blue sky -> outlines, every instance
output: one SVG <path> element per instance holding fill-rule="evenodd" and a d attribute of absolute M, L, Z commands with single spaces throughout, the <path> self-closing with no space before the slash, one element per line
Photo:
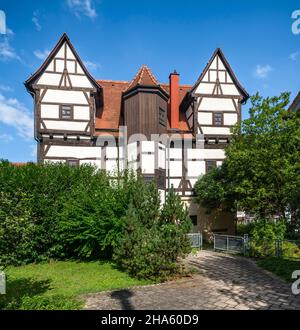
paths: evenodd
<path fill-rule="evenodd" d="M 251 95 L 258 90 L 263 96 L 276 95 L 283 91 L 291 91 L 293 98 L 300 89 L 299 67 L 300 63 L 300 34 L 296 35 L 292 33 L 292 12 L 300 9 L 300 0 L 225 0 L 183 0 L 154 0 L 148 1 L 126 0 L 48 0 L 38 1 L 0 0 L 0 9 L 6 13 L 7 35 L 0 35 L 0 157 L 15 161 L 35 161 L 35 142 L 32 137 L 32 120 L 33 102 L 31 96 L 26 92 L 23 82 L 38 69 L 44 57 L 53 47 L 63 32 L 67 32 L 72 42 L 94 77 L 100 79 L 131 80 L 141 64 L 147 64 L 161 82 L 167 82 L 169 73 L 175 69 L 181 74 L 180 78 L 182 84 L 194 84 L 215 49 L 221 47 L 241 83 Z M 243 109 L 243 118 L 247 117 L 248 105 Z"/>

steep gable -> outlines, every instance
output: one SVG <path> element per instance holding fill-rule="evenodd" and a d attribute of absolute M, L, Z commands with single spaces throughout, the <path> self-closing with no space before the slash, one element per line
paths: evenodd
<path fill-rule="evenodd" d="M 49 86 L 68 89 L 85 88 L 90 89 L 95 91 L 101 88 L 96 81 L 90 74 L 71 43 L 65 32 L 39 69 L 27 80 L 25 82 L 25 87 L 32 92 L 35 86 Z"/>
<path fill-rule="evenodd" d="M 191 91 L 193 96 L 201 94 L 204 95 L 213 95 L 236 96 L 240 98 L 244 103 L 248 98 L 249 96 L 236 77 L 232 69 L 220 48 L 218 47 L 207 64 L 204 70 L 193 87 Z"/>

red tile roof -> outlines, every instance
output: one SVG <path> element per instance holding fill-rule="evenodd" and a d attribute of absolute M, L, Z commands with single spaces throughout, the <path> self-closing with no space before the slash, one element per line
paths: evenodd
<path fill-rule="evenodd" d="M 129 83 L 125 81 L 97 80 L 98 84 L 102 87 L 103 93 L 103 107 L 97 110 L 95 128 L 98 129 L 118 129 L 121 122 L 122 95 L 122 93 L 129 87 Z"/>
<path fill-rule="evenodd" d="M 124 81 L 98 80 L 97 83 L 102 87 L 103 93 L 103 107 L 97 110 L 95 127 L 98 132 L 96 130 L 96 135 L 103 135 L 106 129 L 111 135 L 117 135 L 116 131 L 122 123 L 121 113 L 122 109 L 122 93 L 133 87 L 137 84 L 154 86 L 159 84 L 149 68 L 145 66 L 143 66 L 135 77 L 131 82 Z M 190 130 L 184 113 L 180 112 L 179 129 L 183 131 L 188 131 Z M 180 104 L 190 90 L 192 86 L 188 85 L 182 85 L 179 90 Z M 161 87 L 169 94 L 169 84 L 160 84 Z M 168 130 L 170 127 L 169 122 L 168 124 Z"/>
<path fill-rule="evenodd" d="M 11 165 L 18 167 L 25 166 L 29 163 L 23 162 L 12 162 Z"/>

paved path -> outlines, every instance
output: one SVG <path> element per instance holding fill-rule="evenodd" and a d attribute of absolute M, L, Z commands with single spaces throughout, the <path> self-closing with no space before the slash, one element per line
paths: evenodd
<path fill-rule="evenodd" d="M 207 251 L 200 251 L 197 256 L 192 256 L 186 261 L 198 271 L 193 276 L 176 281 L 155 285 L 131 288 L 131 289 L 86 295 L 86 309 L 152 309 L 156 310 L 165 309 L 169 310 L 184 309 L 235 309 L 239 310 L 248 309 L 300 309 L 300 295 L 296 296 L 292 295 L 290 285 L 273 276 L 257 267 L 252 261 L 244 258 Z"/>

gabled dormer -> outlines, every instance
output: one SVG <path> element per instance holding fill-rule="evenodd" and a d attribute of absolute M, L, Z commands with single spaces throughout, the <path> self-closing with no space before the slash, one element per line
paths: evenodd
<path fill-rule="evenodd" d="M 35 104 L 35 135 L 37 139 L 54 139 L 63 136 L 65 140 L 76 135 L 78 140 L 82 136 L 92 136 L 94 130 L 96 103 L 100 98 L 101 92 L 101 88 L 90 74 L 65 33 L 64 33 L 49 55 L 41 66 L 25 83 L 27 90 L 34 96 Z"/>
<path fill-rule="evenodd" d="M 167 108 L 168 94 L 161 86 L 149 68 L 144 65 L 140 69 L 123 94 L 124 106 L 124 122 L 128 130 L 128 138 L 133 134 L 143 134 L 148 138 L 150 138 L 151 134 L 161 134 L 166 132 L 167 128 Z"/>

